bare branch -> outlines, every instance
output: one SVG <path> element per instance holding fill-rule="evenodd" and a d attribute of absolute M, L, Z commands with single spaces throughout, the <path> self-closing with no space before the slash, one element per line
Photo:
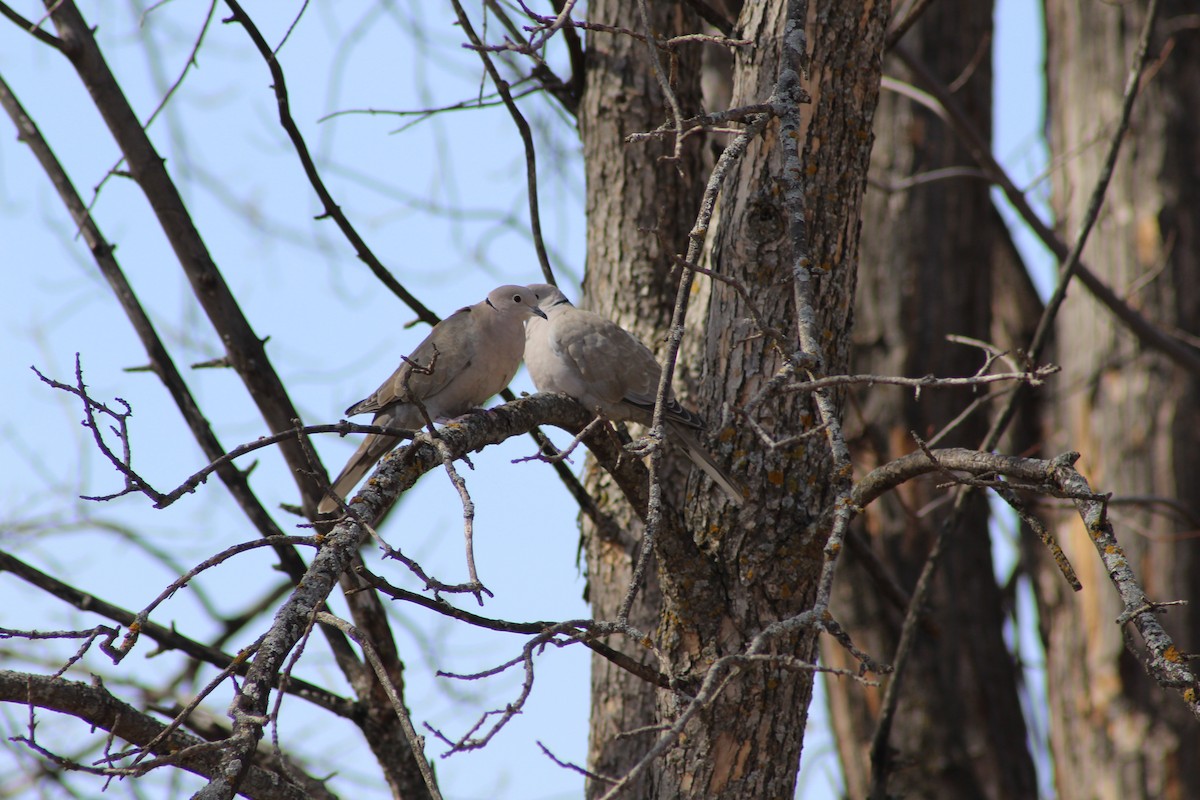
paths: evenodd
<path fill-rule="evenodd" d="M 494 596 L 479 580 L 475 563 L 473 544 L 473 528 L 475 509 L 465 482 L 453 465 L 453 458 L 449 450 L 438 440 L 437 445 L 442 457 L 442 463 L 459 496 L 463 511 L 464 538 L 466 551 L 466 560 L 471 589 L 479 605 L 483 605 L 483 595 Z"/>
<path fill-rule="evenodd" d="M 395 599 L 416 604 L 435 612 L 483 629 L 518 634 L 539 634 L 554 626 L 566 626 L 566 622 L 555 623 L 547 621 L 531 622 L 517 622 L 484 617 L 452 606 L 441 597 L 430 598 L 394 586 L 381 577 L 375 575 L 364 568 L 355 571 L 365 578 L 372 587 Z M 579 637 L 584 645 L 620 668 L 664 689 L 674 688 L 669 677 L 652 669 L 609 647 L 595 638 L 612 634 L 621 634 L 641 640 L 645 637 L 632 630 L 613 623 L 575 620 L 568 623 L 583 632 Z"/>
<path fill-rule="evenodd" d="M 1058 365 L 1046 365 L 1029 372 L 979 374 L 968 377 L 940 378 L 930 375 L 919 378 L 879 375 L 837 375 L 797 382 L 780 387 L 783 392 L 814 392 L 834 387 L 858 384 L 875 385 L 895 385 L 912 387 L 919 396 L 920 391 L 927 388 L 942 388 L 985 385 L 995 383 L 1014 382 L 1036 386 L 1042 385 L 1045 378 L 1060 371 Z"/>
<path fill-rule="evenodd" d="M 683 132 L 680 126 L 683 116 L 678 100 L 662 67 L 657 48 L 653 42 L 649 11 L 646 0 L 637 0 L 639 12 L 647 42 L 650 62 L 656 79 L 670 108 L 671 113 L 669 122 L 675 129 L 674 146 L 674 160 L 678 166 L 681 156 L 683 141 Z"/>
<path fill-rule="evenodd" d="M 488 74 L 502 98 L 520 134 L 525 150 L 527 192 L 530 211 L 530 221 L 535 247 L 544 277 L 548 283 L 555 284 L 554 275 L 542 237 L 538 198 L 536 158 L 536 153 L 530 127 L 513 100 L 508 84 L 501 76 L 486 51 L 477 50 Z M 452 0 L 459 23 L 473 45 L 479 48 L 482 44 L 459 0 Z"/>
<path fill-rule="evenodd" d="M 34 123 L 4 81 L 0 78 L 0 103 L 17 126 L 21 140 L 30 146 L 42 167 L 49 177 L 92 253 L 98 268 L 112 288 L 147 352 L 152 367 L 167 388 L 199 445 L 208 458 L 217 461 L 225 452 L 187 386 L 114 256 L 114 246 L 105 239 L 60 163 Z M 216 472 L 253 525 L 264 536 L 283 536 L 282 531 L 251 490 L 244 474 L 230 465 L 223 465 Z M 282 564 L 292 578 L 298 581 L 304 567 L 294 550 L 283 549 L 278 552 Z"/>
<path fill-rule="evenodd" d="M 770 117 L 764 114 L 757 117 L 725 147 L 709 177 L 694 226 L 689 233 L 689 247 L 683 262 L 690 267 L 683 271 L 677 291 L 656 397 L 650 432 L 653 441 L 662 442 L 666 398 L 669 394 L 676 360 L 681 343 L 691 286 L 695 271 L 690 266 L 698 263 L 722 184 L 732 165 L 743 156 L 750 142 L 761 133 Z M 649 556 L 663 519 L 661 489 L 658 477 L 660 473 L 662 448 L 656 445 L 651 451 L 650 466 L 650 495 L 648 503 L 647 524 L 643 533 L 641 548 L 630 583 L 617 615 L 618 622 L 627 623 L 628 614 L 643 578 Z"/>
<path fill-rule="evenodd" d="M 420 320 L 434 326 L 441 320 L 404 287 L 378 259 L 342 211 L 323 181 L 310 154 L 306 143 L 290 112 L 290 104 L 284 74 L 276 55 L 252 20 L 235 0 L 226 0 L 232 13 L 231 20 L 240 24 L 249 36 L 271 73 L 273 89 L 278 107 L 280 123 L 292 143 L 310 183 L 321 202 L 324 212 L 322 216 L 331 218 L 354 249 L 356 254 L 382 283 L 416 313 Z M 292 414 L 291 419 L 299 415 Z"/>
<path fill-rule="evenodd" d="M 1000 184 L 1009 200 L 1060 260 L 1059 285 L 1044 310 L 1037 329 L 1026 351 L 1030 360 L 1037 360 L 1044 346 L 1073 274 L 1144 342 L 1159 349 L 1192 373 L 1200 375 L 1200 355 L 1166 335 L 1118 298 L 1080 262 L 1082 251 L 1103 201 L 1138 90 L 1150 38 L 1158 10 L 1158 0 L 1151 0 L 1143 29 L 1126 84 L 1121 117 L 1104 166 L 1091 195 L 1085 221 L 1070 252 L 1031 209 L 1025 199 L 1004 173 L 945 87 L 921 63 L 899 45 L 894 50 L 937 98 L 941 113 L 947 115 L 973 156 Z M 939 530 L 913 594 L 894 661 L 897 674 L 887 688 L 871 747 L 871 796 L 884 796 L 890 765 L 888 741 L 899 698 L 899 686 L 940 558 L 951 532 L 957 528 L 969 489 L 963 486 L 956 492 L 954 509 Z M 987 433 L 980 450 L 992 450 L 1015 415 L 1025 387 L 1019 383 Z M 1191 709 L 1200 714 L 1193 689 Z"/>
<path fill-rule="evenodd" d="M 547 463 L 557 463 L 568 459 L 572 452 L 582 443 L 585 438 L 605 422 L 603 415 L 598 415 L 586 427 L 573 437 L 572 441 L 563 450 L 548 454 L 541 451 L 532 455 L 513 460 L 512 463 L 521 463 L 534 460 L 543 461 Z"/>
<path fill-rule="evenodd" d="M 0 2 L 0 14 L 33 36 L 38 40 L 62 52 L 64 46 L 61 40 L 40 27 L 40 22 L 36 24 L 24 18 L 6 3 Z"/>

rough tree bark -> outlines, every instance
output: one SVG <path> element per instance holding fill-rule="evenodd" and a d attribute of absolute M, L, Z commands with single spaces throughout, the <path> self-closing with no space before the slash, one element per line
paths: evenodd
<path fill-rule="evenodd" d="M 1051 449 L 1069 446 L 1082 452 L 1080 467 L 1096 485 L 1141 502 L 1114 505 L 1110 510 L 1131 563 L 1155 601 L 1185 600 L 1190 604 L 1169 607 L 1162 621 L 1185 653 L 1200 648 L 1200 581 L 1196 581 L 1200 544 L 1193 533 L 1200 525 L 1200 434 L 1197 379 L 1160 355 L 1145 349 L 1088 295 L 1075 291 L 1058 319 L 1059 358 L 1065 367 L 1050 409 Z M 1113 623 L 1121 609 L 1097 561 L 1086 556 L 1092 546 L 1078 520 L 1061 519 L 1057 537 L 1079 571 L 1085 591 L 1073 596 L 1056 577 L 1053 566 L 1042 562 L 1038 582 L 1041 620 L 1047 652 L 1052 746 L 1059 798 L 1173 799 L 1200 797 L 1200 730 L 1178 699 L 1156 687 L 1126 649 L 1138 640 Z M 1090 266 L 1112 288 L 1159 325 L 1194 345 L 1200 328 L 1200 109 L 1200 38 L 1184 22 L 1194 2 L 1164 2 L 1150 49 L 1151 61 L 1122 155 L 1085 256 Z M 1147 5 L 1049 0 L 1046 5 L 1049 115 L 1055 214 L 1061 235 L 1074 238 L 1119 113 L 1123 87 Z"/>
<path fill-rule="evenodd" d="M 897 92 L 882 95 L 874 129 L 877 139 L 862 219 L 865 226 L 853 342 L 853 372 L 890 375 L 970 375 L 982 364 L 982 352 L 946 341 L 948 333 L 988 340 L 991 332 L 993 228 L 995 220 L 985 180 L 964 174 L 915 184 L 901 182 L 942 169 L 972 167 L 971 157 L 954 132 L 930 110 Z M 1004 612 L 992 565 L 986 496 L 975 493 L 941 559 L 923 630 L 902 682 L 898 713 L 891 732 L 890 793 L 929 798 L 1036 798 L 1036 780 L 1017 693 L 1017 672 L 1002 637 Z M 955 97 L 984 135 L 991 131 L 991 3 L 934 4 L 904 36 L 903 45 L 946 84 L 956 84 Z M 912 432 L 928 440 L 949 423 L 982 392 L 970 389 L 914 392 L 900 387 L 866 386 L 854 391 L 847 415 L 847 430 L 858 475 L 917 449 Z M 941 527 L 951 513 L 943 477 L 933 475 L 910 483 L 869 506 L 855 535 L 892 574 L 904 593 L 911 592 Z M 864 564 L 861 547 L 850 547 L 840 567 L 833 610 L 861 647 L 886 661 L 895 652 L 907 602 Z M 828 679 L 831 712 L 849 797 L 867 797 L 871 774 L 869 752 L 883 691 L 836 679 Z M 977 447 L 989 428 L 985 410 L 959 424 L 938 446 Z M 852 666 L 843 650 L 826 640 L 822 653 L 830 666 Z M 888 59 L 885 72 L 907 83 L 913 80 L 899 59 Z"/>
<path fill-rule="evenodd" d="M 587 184 L 588 252 L 582 305 L 609 316 L 661 352 L 662 333 L 669 325 L 674 296 L 668 248 L 687 238 L 703 188 L 701 139 L 696 137 L 683 148 L 681 163 L 665 161 L 674 148 L 662 140 L 634 146 L 623 143 L 629 133 L 652 130 L 662 123 L 667 102 L 653 72 L 646 44 L 629 36 L 590 33 L 587 39 L 587 72 L 580 119 Z M 602 775 L 621 777 L 640 759 L 655 737 L 655 687 L 598 657 L 592 660 L 589 770 Z M 615 619 L 630 579 L 640 547 L 642 524 L 606 474 L 590 457 L 586 486 L 612 520 L 620 536 L 605 535 L 585 520 L 589 598 L 595 619 Z M 699 97 L 699 49 L 683 48 L 672 59 L 676 97 L 688 108 L 695 108 Z M 629 613 L 630 624 L 643 631 L 654 633 L 662 600 L 655 568 L 650 564 L 643 587 Z M 674 2 L 651 2 L 651 24 L 657 35 L 667 37 L 697 30 L 700 21 Z M 644 29 L 636 3 L 602 0 L 589 6 L 589 18 L 632 30 Z M 628 790 L 635 797 L 653 797 L 654 775 L 648 774 Z M 622 641 L 613 644 L 636 659 L 647 661 L 647 651 L 636 642 Z M 607 784 L 588 781 L 588 797 L 604 793 Z M 666 474 L 669 485 L 676 485 L 679 471 L 671 467 Z M 670 504 L 678 507 L 680 493 L 667 493 Z"/>
<path fill-rule="evenodd" d="M 826 533 L 809 527 L 834 496 L 828 444 L 820 434 L 774 451 L 743 425 L 717 429 L 723 408 L 742 406 L 783 365 L 778 353 L 751 325 L 746 307 L 730 288 L 701 281 L 691 298 L 689 321 L 699 330 L 681 349 L 681 381 L 716 435 L 709 443 L 753 499 L 739 513 L 698 474 L 686 482 L 669 470 L 663 488 L 669 515 L 684 519 L 684 536 L 661 536 L 657 544 L 657 581 L 651 580 L 629 620 L 656 638 L 677 678 L 695 683 L 719 657 L 740 652 L 764 627 L 810 606 Z M 767 320 L 793 338 L 796 333 L 792 244 L 783 179 L 784 146 L 800 147 L 807 185 L 805 198 L 817 320 L 828 372 L 845 370 L 858 241 L 858 217 L 869 155 L 886 4 L 812 2 L 806 28 L 810 70 L 803 82 L 814 102 L 802 108 L 804 128 L 798 140 L 780 141 L 778 122 L 772 122 L 730 174 L 709 234 L 706 266 L 742 281 Z M 589 238 L 586 304 L 618 320 L 654 346 L 661 344 L 678 280 L 668 256 L 685 252 L 705 174 L 698 170 L 703 154 L 690 139 L 680 163 L 662 161 L 671 144 L 624 143 L 624 134 L 655 128 L 668 117 L 643 43 L 593 33 L 589 38 L 588 77 L 581 117 L 588 185 Z M 709 710 L 692 720 L 683 739 L 631 790 L 636 797 L 789 797 L 793 792 L 812 686 L 811 675 L 767 666 L 744 669 Z M 600 663 L 594 673 L 590 768 L 618 777 L 642 756 L 655 732 L 616 738 L 625 729 L 671 722 L 678 712 L 676 697 L 635 684 Z M 733 106 L 766 101 L 780 74 L 786 1 L 746 4 L 733 34 L 754 43 L 735 52 Z M 591 598 L 596 618 L 608 618 L 624 593 L 639 529 L 626 520 L 623 500 L 610 491 L 601 495 L 629 536 L 614 543 L 591 533 L 588 548 Z M 812 427 L 815 415 L 807 395 L 778 396 L 760 411 L 762 422 L 782 439 Z M 685 117 L 698 109 L 698 56 L 682 48 L 669 61 Z M 698 22 L 675 3 L 651 3 L 659 36 L 698 30 Z M 601 2 L 590 6 L 590 19 L 641 30 L 635 3 Z M 814 658 L 813 635 L 775 641 L 772 653 Z M 605 788 L 593 782 L 590 797 Z"/>

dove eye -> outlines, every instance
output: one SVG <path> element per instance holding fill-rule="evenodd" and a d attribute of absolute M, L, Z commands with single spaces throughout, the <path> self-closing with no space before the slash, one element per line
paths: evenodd
<path fill-rule="evenodd" d="M 521 295 L 517 294 L 513 296 L 513 301 L 518 304 L 522 302 L 522 298 Z"/>

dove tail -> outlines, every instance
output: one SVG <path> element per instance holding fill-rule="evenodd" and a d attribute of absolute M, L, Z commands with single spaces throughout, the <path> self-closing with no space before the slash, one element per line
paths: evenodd
<path fill-rule="evenodd" d="M 398 437 L 368 434 L 334 481 L 331 488 L 331 494 L 348 501 L 353 490 L 372 467 L 400 441 Z M 318 515 L 324 515 L 336 511 L 338 507 L 337 501 L 332 497 L 327 495 L 318 505 Z"/>
<path fill-rule="evenodd" d="M 739 506 L 744 505 L 745 499 L 741 490 L 717 463 L 714 457 L 696 438 L 692 431 L 680 425 L 669 425 L 669 432 L 684 448 L 690 460 L 703 471 L 725 492 L 732 502 Z"/>

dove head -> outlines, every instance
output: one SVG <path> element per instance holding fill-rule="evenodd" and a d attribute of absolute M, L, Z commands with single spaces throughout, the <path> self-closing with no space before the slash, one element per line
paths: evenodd
<path fill-rule="evenodd" d="M 503 316 L 513 315 L 517 320 L 523 320 L 531 316 L 546 318 L 546 314 L 538 307 L 538 297 L 529 287 L 514 285 L 504 285 L 495 289 L 488 294 L 486 304 Z"/>
<path fill-rule="evenodd" d="M 570 301 L 566 297 L 557 287 L 549 284 L 532 284 L 525 288 L 534 293 L 542 310 L 548 313 L 555 307 L 563 304 L 570 305 Z"/>

